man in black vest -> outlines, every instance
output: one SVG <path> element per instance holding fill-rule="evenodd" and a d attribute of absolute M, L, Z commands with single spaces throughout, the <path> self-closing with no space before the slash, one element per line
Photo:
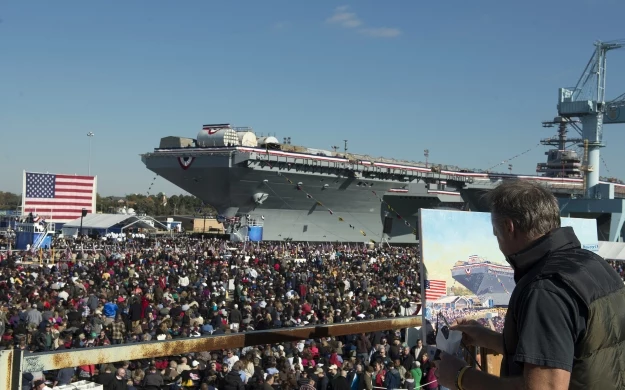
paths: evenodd
<path fill-rule="evenodd" d="M 622 389 L 625 384 L 625 287 L 616 272 L 598 255 L 583 249 L 572 228 L 560 226 L 560 214 L 557 200 L 547 189 L 527 182 L 511 181 L 502 184 L 489 193 L 493 231 L 502 252 L 513 269 L 516 285 L 511 296 L 505 322 L 503 335 L 490 330 L 472 321 L 459 321 L 452 329 L 462 331 L 465 343 L 490 349 L 503 355 L 500 378 L 469 368 L 466 362 L 443 353 L 438 364 L 439 385 L 464 390 L 491 389 L 545 389 L 553 390 L 576 389 Z"/>

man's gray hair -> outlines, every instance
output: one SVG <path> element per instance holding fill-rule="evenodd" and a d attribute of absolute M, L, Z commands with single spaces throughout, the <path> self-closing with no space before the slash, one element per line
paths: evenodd
<path fill-rule="evenodd" d="M 493 220 L 497 222 L 507 219 L 511 220 L 515 229 L 531 238 L 539 237 L 548 233 L 554 229 L 559 228 L 561 223 L 558 201 L 550 191 L 539 185 L 526 181 L 516 180 L 505 181 L 487 194 Z"/>

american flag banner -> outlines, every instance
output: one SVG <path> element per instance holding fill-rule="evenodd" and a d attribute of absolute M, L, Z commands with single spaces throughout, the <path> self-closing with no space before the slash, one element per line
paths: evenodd
<path fill-rule="evenodd" d="M 83 207 L 89 213 L 93 213 L 96 208 L 96 199 L 97 177 L 93 176 L 83 176 L 59 174 L 24 172 L 22 200 L 22 210 L 25 215 L 32 213 L 50 222 L 68 222 L 80 218 Z"/>
<path fill-rule="evenodd" d="M 426 280 L 424 288 L 425 290 L 425 297 L 426 301 L 434 301 L 446 295 L 447 295 L 446 284 L 446 280 Z"/>

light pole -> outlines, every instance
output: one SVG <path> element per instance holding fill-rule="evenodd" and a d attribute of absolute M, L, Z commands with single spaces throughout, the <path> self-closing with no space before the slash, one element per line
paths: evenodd
<path fill-rule="evenodd" d="M 88 174 L 90 177 L 91 161 L 91 156 L 92 146 L 91 148 L 92 142 L 92 138 L 93 138 L 95 134 L 92 132 L 90 132 L 86 134 L 89 138 L 89 151 L 88 170 Z"/>

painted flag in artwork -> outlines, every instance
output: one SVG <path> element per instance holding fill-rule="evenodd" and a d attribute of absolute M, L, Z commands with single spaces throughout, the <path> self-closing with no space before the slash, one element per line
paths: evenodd
<path fill-rule="evenodd" d="M 93 213 L 95 209 L 96 198 L 97 176 L 84 176 L 57 174 L 24 172 L 22 210 L 25 215 L 32 213 L 49 222 L 68 222 L 81 217 L 82 209 L 84 209 L 89 213 Z"/>
<path fill-rule="evenodd" d="M 446 280 L 425 280 L 425 297 L 426 301 L 434 301 L 446 295 L 447 295 L 446 284 Z"/>

